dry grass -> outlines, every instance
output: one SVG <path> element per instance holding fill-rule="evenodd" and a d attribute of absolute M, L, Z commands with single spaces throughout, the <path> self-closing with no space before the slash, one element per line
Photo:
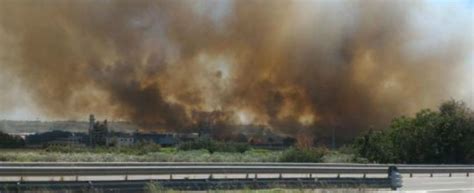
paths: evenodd
<path fill-rule="evenodd" d="M 253 149 L 243 153 L 217 152 L 211 154 L 206 150 L 177 151 L 173 148 L 163 148 L 158 152 L 152 152 L 141 154 L 135 154 L 111 152 L 98 152 L 90 151 L 66 153 L 67 152 L 56 152 L 34 149 L 6 149 L 0 150 L 0 162 L 72 162 L 278 162 L 284 153 L 284 151 L 274 151 L 259 149 Z M 322 162 L 329 163 L 338 163 L 361 162 L 365 161 L 357 159 L 353 154 L 342 152 L 331 151 L 322 157 Z"/>
<path fill-rule="evenodd" d="M 153 152 L 141 155 L 136 155 L 116 153 L 97 153 L 85 152 L 71 153 L 49 152 L 40 150 L 20 151 L 9 150 L 7 151 L 0 151 L 0 161 L 19 162 L 277 162 L 282 152 L 276 151 L 272 152 L 268 151 L 248 151 L 244 153 L 233 153 L 217 152 L 212 154 L 207 151 L 203 150 L 169 152 Z"/>

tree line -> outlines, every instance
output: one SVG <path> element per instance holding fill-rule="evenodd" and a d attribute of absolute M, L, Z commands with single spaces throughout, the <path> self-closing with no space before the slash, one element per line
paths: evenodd
<path fill-rule="evenodd" d="M 453 164 L 474 163 L 474 112 L 470 109 L 462 102 L 451 100 L 441 104 L 438 109 L 434 111 L 428 109 L 422 110 L 413 117 L 402 116 L 394 119 L 387 128 L 377 129 L 371 129 L 356 138 L 352 148 L 357 155 L 372 162 L 383 163 L 410 163 Z M 198 141 L 182 144 L 177 148 L 181 150 L 202 149 L 207 149 L 211 152 L 217 151 L 234 152 L 246 152 L 249 148 L 248 144 L 236 143 L 219 143 L 211 141 Z M 286 155 L 285 161 L 312 162 L 319 160 L 328 151 L 322 151 L 312 148 L 291 148 Z M 25 146 L 25 142 L 22 138 L 9 135 L 0 131 L 0 148 L 20 148 Z M 54 135 L 65 135 L 60 132 L 55 132 Z M 54 137 L 52 136 L 40 136 L 43 137 Z"/>
<path fill-rule="evenodd" d="M 433 111 L 428 109 L 422 110 L 413 117 L 402 116 L 393 120 L 389 127 L 381 130 L 375 130 L 371 129 L 356 140 L 354 146 L 359 155 L 368 159 L 369 161 L 383 163 L 424 163 L 441 164 L 474 163 L 474 112 L 470 109 L 462 102 L 451 100 L 440 105 L 437 111 Z"/>
<path fill-rule="evenodd" d="M 21 137 L 15 136 L 10 135 L 1 131 L 0 132 L 0 148 L 18 148 L 23 147 L 25 146 L 25 142 Z"/>

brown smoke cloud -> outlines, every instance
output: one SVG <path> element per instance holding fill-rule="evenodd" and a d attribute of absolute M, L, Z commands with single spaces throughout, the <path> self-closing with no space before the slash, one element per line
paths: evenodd
<path fill-rule="evenodd" d="M 436 105 L 442 100 L 450 99 L 459 87 L 461 65 L 472 50 L 472 27 L 467 26 L 459 36 L 451 36 L 445 41 L 434 40 L 436 46 L 421 46 L 426 38 L 412 16 L 425 7 L 422 2 L 400 1 L 265 1 L 253 0 L 249 1 L 133 0 L 101 1 L 7 0 L 0 2 L 0 38 L 4 51 L 1 69 L 18 77 L 20 86 L 26 88 L 34 101 L 47 116 L 64 118 L 79 117 L 94 112 L 138 123 L 144 128 L 177 130 L 190 128 L 203 122 L 212 122 L 224 131 L 237 124 L 259 124 L 283 133 L 293 135 L 303 130 L 319 131 L 334 127 L 348 135 L 352 135 L 364 128 L 386 125 L 393 117 Z"/>

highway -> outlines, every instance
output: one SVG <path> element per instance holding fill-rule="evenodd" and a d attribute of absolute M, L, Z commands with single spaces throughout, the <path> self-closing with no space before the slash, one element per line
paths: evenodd
<path fill-rule="evenodd" d="M 403 187 L 399 190 L 406 191 L 433 190 L 443 191 L 441 190 L 470 190 L 474 193 L 474 177 L 458 176 L 450 177 L 444 176 L 430 177 L 426 175 L 420 176 L 415 176 L 411 178 L 407 175 L 403 175 Z M 119 181 L 124 179 L 123 176 L 108 176 L 104 177 L 94 176 L 85 176 L 79 179 L 82 181 L 94 180 L 103 181 Z M 162 179 L 169 179 L 169 175 L 152 175 L 142 176 L 136 175 L 138 176 L 131 176 L 128 180 L 132 181 L 152 179 L 157 180 Z M 174 179 L 204 179 L 209 178 L 209 175 L 175 175 Z M 33 177 L 29 178 L 25 178 L 24 180 L 44 181 L 61 181 L 60 177 Z M 228 174 L 228 175 L 222 174 L 224 175 L 214 175 L 214 178 L 240 179 L 244 179 L 245 175 Z M 7 181 L 14 182 L 19 181 L 19 177 L 0 177 L 0 181 Z M 307 174 L 295 174 L 291 175 L 286 175 L 285 178 L 291 178 L 307 177 Z M 326 175 L 313 175 L 313 177 L 336 177 L 336 174 L 328 174 Z M 261 175 L 260 177 L 276 178 L 279 176 L 273 175 Z M 376 177 L 381 178 L 387 176 L 375 175 L 369 175 L 366 177 Z M 61 180 L 66 180 L 75 181 L 74 177 L 64 178 Z M 361 177 L 356 175 L 344 175 L 341 177 Z"/>
<path fill-rule="evenodd" d="M 403 176 L 403 187 L 399 190 L 406 191 L 422 191 L 420 190 L 427 191 L 465 191 L 474 192 L 474 176 L 467 177 L 463 175 L 449 177 L 445 175 L 443 176 L 436 176 L 432 178 L 427 175 L 420 176 L 414 176 L 412 179 L 408 176 Z"/>
<path fill-rule="evenodd" d="M 163 182 L 172 183 L 171 186 L 176 186 L 187 181 L 197 180 L 196 183 L 201 183 L 200 187 L 208 187 L 201 184 L 215 182 L 218 183 L 245 183 L 253 185 L 258 181 L 260 186 L 265 187 L 266 183 L 270 184 L 283 181 L 290 184 L 301 183 L 307 183 L 308 187 L 317 188 L 322 184 L 341 184 L 353 186 L 364 184 L 369 187 L 378 187 L 384 189 L 390 189 L 390 179 L 387 174 L 388 165 L 368 164 L 327 164 L 283 163 L 10 163 L 0 163 L 0 183 L 7 183 L 16 182 L 20 184 L 64 182 L 73 183 L 110 181 L 110 183 L 131 183 L 154 180 Z M 461 191 L 474 192 L 474 165 L 396 165 L 402 175 L 403 183 L 402 191 Z"/>

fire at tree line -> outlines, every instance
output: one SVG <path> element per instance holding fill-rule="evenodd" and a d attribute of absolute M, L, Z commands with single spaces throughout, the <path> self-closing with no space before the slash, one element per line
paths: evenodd
<path fill-rule="evenodd" d="M 213 140 L 217 137 L 212 135 L 213 128 L 208 124 L 202 124 L 198 131 L 185 133 L 149 132 L 141 131 L 137 130 L 133 133 L 129 132 L 114 131 L 114 128 L 110 126 L 107 120 L 101 121 L 97 121 L 94 115 L 90 114 L 87 133 L 83 132 L 71 132 L 59 129 L 54 129 L 51 131 L 36 133 L 13 133 L 7 134 L 3 133 L 5 139 L 1 146 L 13 148 L 15 147 L 42 148 L 56 146 L 91 147 L 130 147 L 140 143 L 150 143 L 165 147 L 173 147 L 187 142 Z M 243 132 L 235 138 L 234 143 L 243 143 L 251 145 L 255 147 L 271 149 L 280 149 L 289 147 L 294 144 L 295 139 L 277 134 L 256 126 L 250 126 L 242 129 Z"/>
<path fill-rule="evenodd" d="M 411 117 L 403 116 L 394 118 L 388 128 L 368 128 L 351 142 L 342 146 L 345 151 L 349 151 L 361 159 L 354 159 L 354 161 L 361 160 L 380 163 L 474 163 L 474 111 L 468 107 L 462 102 L 451 100 L 443 103 L 435 110 L 425 109 L 420 111 Z M 48 132 L 34 134 L 21 137 L 0 132 L 0 148 L 48 148 L 57 146 L 62 147 L 97 148 L 118 148 L 131 147 L 147 143 L 163 147 L 176 147 L 181 150 L 206 149 L 211 153 L 218 151 L 229 151 L 242 153 L 252 148 L 258 148 L 276 150 L 289 149 L 293 150 L 287 155 L 292 157 L 285 161 L 305 162 L 314 162 L 318 159 L 311 159 L 316 154 L 320 155 L 324 152 L 329 151 L 320 145 L 315 145 L 315 141 L 299 136 L 295 138 L 278 135 L 267 130 L 254 128 L 249 129 L 232 142 L 220 142 L 213 138 L 209 127 L 201 127 L 197 133 L 146 133 L 137 131 L 133 133 L 115 132 L 110 128 L 106 120 L 102 122 L 96 121 L 94 115 L 90 115 L 88 133 L 70 132 L 57 130 Z M 225 146 L 230 148 L 219 148 L 219 146 Z M 330 151 L 339 151 L 337 148 Z"/>

